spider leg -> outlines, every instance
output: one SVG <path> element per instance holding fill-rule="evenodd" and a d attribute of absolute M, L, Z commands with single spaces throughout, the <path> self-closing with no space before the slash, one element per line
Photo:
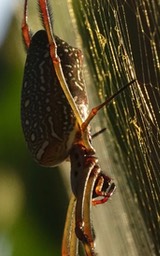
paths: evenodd
<path fill-rule="evenodd" d="M 84 246 L 85 252 L 87 256 L 96 256 L 95 247 L 95 237 L 94 230 L 92 226 L 90 213 L 91 205 L 91 200 L 93 205 L 105 203 L 114 192 L 116 187 L 114 183 L 111 183 L 111 179 L 107 176 L 102 173 L 96 158 L 89 156 L 85 160 L 85 167 L 80 177 L 80 183 L 77 190 L 77 194 L 76 215 L 75 214 L 76 222 L 76 229 L 75 227 L 77 237 L 81 240 Z M 98 196 L 102 197 L 102 199 L 98 199 L 92 200 L 94 194 Z"/>
<path fill-rule="evenodd" d="M 102 128 L 102 129 L 92 135 L 91 134 L 92 139 L 93 139 L 98 136 L 105 131 L 106 131 L 106 128 Z"/>
<path fill-rule="evenodd" d="M 115 189 L 115 185 L 109 177 L 103 174 L 98 163 L 98 159 L 94 155 L 90 155 L 90 153 L 83 145 L 79 144 L 75 144 L 72 149 L 70 153 L 71 167 L 71 180 L 72 190 L 76 198 L 75 219 L 75 230 L 77 237 L 83 244 L 85 252 L 87 256 L 96 256 L 95 247 L 95 236 L 91 218 L 90 214 L 92 205 L 100 204 L 106 202 L 110 196 L 111 196 Z M 101 197 L 100 199 L 96 197 Z"/>
<path fill-rule="evenodd" d="M 114 192 L 116 188 L 115 184 L 113 183 L 111 183 L 111 179 L 107 176 L 101 173 L 96 182 L 97 182 L 97 183 L 94 189 L 94 194 L 95 192 L 96 197 L 103 197 L 100 199 L 92 199 L 92 205 L 102 204 L 103 203 L 107 202 L 110 197 L 111 197 Z"/>
<path fill-rule="evenodd" d="M 78 249 L 78 240 L 75 233 L 75 213 L 76 199 L 74 195 L 72 194 L 68 208 L 65 225 L 63 236 L 62 247 L 62 256 L 73 256 L 77 255 Z"/>
<path fill-rule="evenodd" d="M 50 48 L 50 55 L 52 59 L 53 65 L 57 76 L 61 86 L 68 101 L 73 111 L 77 121 L 80 127 L 83 122 L 82 118 L 78 109 L 71 94 L 65 79 L 61 64 L 61 61 L 57 54 L 57 47 L 56 43 L 52 29 L 51 22 L 51 18 L 50 18 L 48 2 L 47 0 L 39 0 L 39 5 L 43 21 L 44 26 L 48 37 L 48 40 Z"/>
<path fill-rule="evenodd" d="M 25 0 L 24 7 L 24 11 L 22 23 L 22 34 L 25 45 L 27 49 L 29 48 L 31 40 L 31 33 L 29 27 L 27 23 L 27 14 L 28 4 L 28 0 Z"/>
<path fill-rule="evenodd" d="M 133 84 L 136 80 L 133 80 L 127 84 L 120 89 L 114 94 L 110 97 L 106 99 L 103 103 L 93 108 L 92 109 L 89 114 L 87 118 L 83 123 L 81 127 L 82 131 L 85 131 L 91 121 L 97 113 L 100 110 L 105 106 L 107 105 L 119 94 L 129 86 Z"/>
<path fill-rule="evenodd" d="M 95 241 L 94 243 L 95 238 L 94 231 L 92 226 L 90 212 L 92 196 L 94 185 L 98 176 L 100 169 L 98 165 L 96 165 L 96 159 L 91 157 L 90 157 L 86 159 L 86 161 L 87 165 L 85 167 L 82 174 L 80 179 L 80 183 L 78 187 L 77 193 L 76 216 L 75 214 L 76 222 L 76 229 L 75 229 L 77 237 L 81 240 L 84 246 L 85 252 L 87 256 L 94 256 L 96 255 L 95 248 Z"/>

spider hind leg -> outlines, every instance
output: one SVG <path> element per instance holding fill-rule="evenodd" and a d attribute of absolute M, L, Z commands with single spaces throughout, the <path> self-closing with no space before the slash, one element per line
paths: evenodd
<path fill-rule="evenodd" d="M 23 15 L 22 26 L 21 25 L 23 39 L 26 49 L 28 49 L 30 45 L 31 39 L 31 32 L 28 25 L 27 20 L 28 4 L 28 0 L 25 0 L 24 7 L 24 11 Z"/>

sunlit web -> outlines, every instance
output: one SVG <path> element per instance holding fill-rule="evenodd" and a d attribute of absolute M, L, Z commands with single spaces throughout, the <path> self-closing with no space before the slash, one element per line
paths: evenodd
<path fill-rule="evenodd" d="M 125 174 L 134 199 L 137 201 L 147 229 L 153 244 L 151 245 L 156 253 L 160 253 L 160 239 L 159 235 L 160 217 L 160 157 L 160 109 L 159 105 L 160 99 L 160 1 L 150 0 L 127 1 L 91 0 L 77 0 L 76 3 L 73 1 L 74 8 L 79 21 L 80 32 L 82 36 L 84 44 L 88 52 L 88 58 L 92 65 L 92 75 L 97 86 L 101 100 L 112 94 L 116 91 L 123 85 L 135 78 L 139 81 L 136 86 L 122 95 L 112 104 L 107 109 L 107 120 L 118 142 L 116 146 L 123 159 L 124 170 L 122 170 Z"/>

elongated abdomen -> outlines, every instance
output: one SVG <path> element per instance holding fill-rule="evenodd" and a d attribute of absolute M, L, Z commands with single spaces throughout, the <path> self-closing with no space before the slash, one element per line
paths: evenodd
<path fill-rule="evenodd" d="M 49 47 L 46 32 L 42 30 L 36 33 L 32 38 L 30 46 L 27 53 L 27 57 L 24 72 L 21 102 L 21 114 L 22 126 L 26 142 L 35 160 L 40 164 L 46 166 L 53 166 L 58 164 L 67 158 L 69 151 L 72 146 L 78 128 L 75 117 L 65 96 L 55 73 L 49 51 Z M 57 37 L 55 37 L 57 46 L 57 53 L 61 60 L 61 63 L 65 78 L 71 93 L 80 111 L 82 118 L 86 118 L 88 108 L 88 104 L 85 87 L 82 74 L 81 53 L 78 49 L 72 47 Z"/>

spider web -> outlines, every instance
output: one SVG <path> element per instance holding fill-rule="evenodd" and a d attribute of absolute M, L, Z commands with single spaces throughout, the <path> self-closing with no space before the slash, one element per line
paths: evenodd
<path fill-rule="evenodd" d="M 72 2 L 81 36 L 83 41 L 86 56 L 91 68 L 94 84 L 97 85 L 97 90 L 101 101 L 115 92 L 125 84 L 135 78 L 138 80 L 137 84 L 119 96 L 110 106 L 105 109 L 105 120 L 101 122 L 107 122 L 107 127 L 111 132 L 112 138 L 107 138 L 110 142 L 110 151 L 114 167 L 114 175 L 119 191 L 122 195 L 124 202 L 127 218 L 138 255 L 159 255 L 160 251 L 160 206 L 159 202 L 160 188 L 160 124 L 159 119 L 160 109 L 159 105 L 160 99 L 160 45 L 159 41 L 160 35 L 160 2 L 149 0 L 128 1 L 90 0 L 77 0 Z M 135 255 L 132 250 L 132 245 L 124 250 L 122 255 Z M 121 224 L 115 223 L 116 227 L 121 229 Z"/>

